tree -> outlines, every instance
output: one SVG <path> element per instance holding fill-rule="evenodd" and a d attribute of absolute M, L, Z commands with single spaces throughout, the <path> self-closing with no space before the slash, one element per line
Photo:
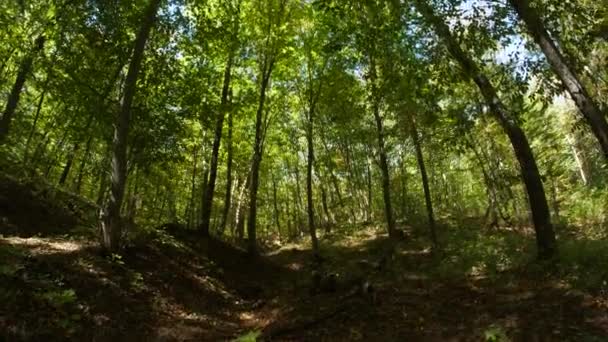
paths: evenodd
<path fill-rule="evenodd" d="M 493 85 L 476 64 L 459 45 L 452 35 L 448 27 L 434 12 L 433 8 L 423 1 L 415 0 L 414 4 L 419 12 L 431 23 L 437 33 L 443 40 L 453 58 L 459 62 L 464 73 L 475 82 L 485 100 L 490 112 L 500 124 L 509 138 L 520 165 L 522 177 L 526 187 L 535 230 L 538 254 L 539 259 L 547 259 L 555 255 L 557 249 L 555 240 L 555 236 L 551 222 L 549 209 L 538 167 L 526 135 L 516 122 L 513 114 L 509 112 L 498 96 L 497 92 Z"/>
<path fill-rule="evenodd" d="M 1 119 L 0 120 L 0 144 L 4 143 L 9 133 L 10 124 L 18 105 L 22 90 L 32 67 L 35 57 L 42 52 L 46 39 L 44 35 L 38 36 L 30 53 L 28 53 L 21 63 L 17 77 L 11 91 L 4 111 Z"/>
<path fill-rule="evenodd" d="M 209 174 L 209 179 L 205 188 L 202 206 L 202 220 L 200 229 L 203 236 L 208 236 L 214 195 L 215 190 L 219 157 L 219 152 L 225 115 L 228 110 L 228 100 L 231 84 L 232 70 L 235 56 L 238 45 L 238 35 L 240 8 L 238 4 L 232 19 L 233 30 L 225 68 L 220 107 L 219 113 L 217 113 L 215 132 L 212 149 L 212 153 Z"/>
<path fill-rule="evenodd" d="M 541 18 L 536 9 L 530 6 L 529 0 L 508 0 L 511 4 L 523 22 L 535 41 L 540 47 L 553 70 L 559 78 L 566 89 L 591 128 L 600 145 L 606 159 L 608 160 L 608 123 L 605 116 L 600 110 L 597 104 L 589 94 L 589 92 L 581 81 L 574 68 L 568 61 L 561 52 L 545 27 Z"/>
<path fill-rule="evenodd" d="M 111 194 L 110 199 L 104 211 L 101 223 L 102 243 L 103 248 L 109 252 L 116 252 L 120 247 L 120 239 L 122 231 L 122 225 L 120 212 L 124 195 L 127 175 L 127 154 L 129 129 L 131 117 L 132 104 L 135 95 L 138 76 L 147 40 L 156 20 L 156 16 L 161 0 L 150 0 L 142 18 L 142 22 L 134 43 L 133 52 L 123 90 L 123 97 L 118 115 L 116 116 L 113 142 L 111 172 Z"/>

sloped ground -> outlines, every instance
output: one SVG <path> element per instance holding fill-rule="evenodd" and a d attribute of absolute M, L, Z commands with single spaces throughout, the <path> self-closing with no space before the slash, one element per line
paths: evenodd
<path fill-rule="evenodd" d="M 67 194 L 53 195 L 54 200 L 46 201 L 30 186 L 4 184 L 2 190 L 24 194 L 9 206 L 1 206 L 0 243 L 0 340 L 15 341 L 226 341 L 241 337 L 242 341 L 260 339 L 280 341 L 500 341 L 506 338 L 517 341 L 608 341 L 608 296 L 604 289 L 577 290 L 557 272 L 530 272 L 531 267 L 502 268 L 490 276 L 475 266 L 465 275 L 454 261 L 461 247 L 472 248 L 466 255 L 485 246 L 488 242 L 456 245 L 441 258 L 432 256 L 423 233 L 410 230 L 384 269 L 377 267 L 387 251 L 387 240 L 380 229 L 360 227 L 345 236 L 326 236 L 322 241 L 324 262 L 313 264 L 311 252 L 303 245 L 286 246 L 262 258 L 251 258 L 241 250 L 215 239 L 202 239 L 185 230 L 159 231 L 137 239 L 121 256 L 102 257 L 94 241 L 78 232 L 93 231 L 87 224 L 88 210 Z M 336 291 L 311 291 L 311 273 L 313 269 L 337 276 Z M 372 285 L 373 291 L 367 292 L 357 290 L 362 280 Z M 604 261 L 595 257 L 590 263 L 600 272 Z M 496 246 L 488 245 L 488 251 L 493 252 Z M 44 207 L 38 214 L 30 212 Z M 64 209 L 71 203 L 74 209 Z"/>
<path fill-rule="evenodd" d="M 261 276 L 277 278 L 270 275 L 277 270 L 261 261 L 241 259 L 239 269 L 228 269 L 186 246 L 174 241 L 158 241 L 145 247 L 131 248 L 122 257 L 102 258 L 92 242 L 70 240 L 59 238 L 24 238 L 11 237 L 0 239 L 1 266 L 0 273 L 0 339 L 11 341 L 20 340 L 88 340 L 107 341 L 111 340 L 142 341 L 206 340 L 215 341 L 230 339 L 249 329 L 261 325 L 251 312 L 269 296 L 273 284 L 263 285 L 259 275 L 249 277 L 246 269 L 264 272 Z M 219 243 L 211 242 L 205 247 L 226 259 L 239 259 L 238 252 L 223 250 L 223 246 L 208 246 Z"/>
<path fill-rule="evenodd" d="M 503 341 L 608 341 L 608 292 L 591 293 L 573 289 L 570 285 L 551 276 L 531 274 L 523 270 L 505 272 L 492 278 L 481 276 L 442 279 L 431 272 L 437 262 L 418 238 L 412 237 L 401 244 L 391 265 L 386 271 L 362 270 L 375 286 L 375 301 L 362 296 L 346 298 L 344 293 L 330 293 L 305 297 L 291 296 L 292 300 L 284 303 L 283 313 L 277 315 L 278 319 L 263 331 L 266 335 L 282 341 Z M 357 272 L 352 262 L 370 257 L 368 251 L 375 251 L 383 237 L 376 237 L 373 233 L 357 236 L 357 246 L 343 240 L 333 244 L 331 251 L 334 262 L 329 268 L 339 275 Z M 297 264 L 307 259 L 310 252 L 287 249 L 271 257 L 283 263 Z"/>

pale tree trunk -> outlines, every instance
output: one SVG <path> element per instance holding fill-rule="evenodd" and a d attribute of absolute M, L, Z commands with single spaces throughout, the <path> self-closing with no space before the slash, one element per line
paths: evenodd
<path fill-rule="evenodd" d="M 509 0 L 509 1 L 525 24 L 530 33 L 543 52 L 548 61 L 590 126 L 593 133 L 599 142 L 605 158 L 608 159 L 608 123 L 605 116 L 600 110 L 598 105 L 594 101 L 576 73 L 575 68 L 570 65 L 550 36 L 544 25 L 542 20 L 535 8 L 531 7 L 528 0 Z"/>
<path fill-rule="evenodd" d="M 123 96 L 120 111 L 115 120 L 115 126 L 113 142 L 111 173 L 111 196 L 103 215 L 101 224 L 102 246 L 107 252 L 114 253 L 120 248 L 121 226 L 121 219 L 120 210 L 124 195 L 127 172 L 127 158 L 128 136 L 131 117 L 131 109 L 136 89 L 137 80 L 147 40 L 156 20 L 156 16 L 161 0 L 150 0 L 145 12 L 142 23 L 134 43 L 133 53 L 124 85 Z"/>
<path fill-rule="evenodd" d="M 230 109 L 228 112 L 228 124 L 227 149 L 226 186 L 226 191 L 223 211 L 221 220 L 220 231 L 224 232 L 226 227 L 229 213 L 231 208 L 232 192 L 232 186 L 233 178 L 232 174 L 233 154 L 233 111 Z"/>
<path fill-rule="evenodd" d="M 195 209 L 196 187 L 196 179 L 198 159 L 198 149 L 195 145 L 194 149 L 193 158 L 192 174 L 191 183 L 191 194 L 189 203 L 186 210 L 187 226 L 192 227 L 193 218 Z"/>
<path fill-rule="evenodd" d="M 35 56 L 39 54 L 43 50 L 45 42 L 45 37 L 41 35 L 37 38 L 33 49 L 24 59 L 21 63 L 16 80 L 9 95 L 7 103 L 1 119 L 0 120 L 0 146 L 5 142 L 9 132 L 11 122 L 14 114 L 19 102 L 20 96 L 29 73 L 30 73 Z"/>
<path fill-rule="evenodd" d="M 308 152 L 307 155 L 307 177 L 306 181 L 308 226 L 312 244 L 313 254 L 315 257 L 319 257 L 319 247 L 315 223 L 314 214 L 313 191 L 313 180 L 314 146 L 313 136 L 314 114 L 314 101 L 312 98 L 312 90 L 311 93 L 311 98 L 308 105 L 310 106 L 308 116 L 306 133 L 307 147 Z"/>
<path fill-rule="evenodd" d="M 583 185 L 587 186 L 589 183 L 589 175 L 588 170 L 585 159 L 578 147 L 578 143 L 575 136 L 571 135 L 572 134 L 567 134 L 566 136 L 569 144 L 572 150 L 573 156 L 575 160 Z"/>
<path fill-rule="evenodd" d="M 209 179 L 205 189 L 203 201 L 201 211 L 202 209 L 200 231 L 203 236 L 209 236 L 209 230 L 212 208 L 217 176 L 217 171 L 219 156 L 219 151 L 225 115 L 225 113 L 228 109 L 228 99 L 230 86 L 232 65 L 234 58 L 234 52 L 230 50 L 224 73 L 224 78 L 223 85 L 220 108 L 216 122 L 215 133 L 212 149 L 212 154 L 209 172 Z"/>
<path fill-rule="evenodd" d="M 417 127 L 414 117 L 410 117 L 411 130 L 411 134 L 416 153 L 416 156 L 421 176 L 423 187 L 428 218 L 429 228 L 432 243 L 434 248 L 438 248 L 438 242 L 436 232 L 436 227 L 431 196 L 429 182 L 423 155 Z"/>
<path fill-rule="evenodd" d="M 280 234 L 281 227 L 280 216 L 280 211 L 278 205 L 278 195 L 277 182 L 273 174 L 272 179 L 272 186 L 273 208 L 273 216 L 277 230 Z"/>
<path fill-rule="evenodd" d="M 537 249 L 539 259 L 552 258 L 556 253 L 557 249 L 553 227 L 551 223 L 549 208 L 539 170 L 529 143 L 525 134 L 514 119 L 512 114 L 506 108 L 498 96 L 495 88 L 473 60 L 464 52 L 452 35 L 447 25 L 435 14 L 433 9 L 423 0 L 415 0 L 415 6 L 434 27 L 436 32 L 444 41 L 450 53 L 460 64 L 464 73 L 474 81 L 485 99 L 491 113 L 499 123 L 509 138 L 519 163 L 523 180 L 526 187 L 536 235 Z"/>

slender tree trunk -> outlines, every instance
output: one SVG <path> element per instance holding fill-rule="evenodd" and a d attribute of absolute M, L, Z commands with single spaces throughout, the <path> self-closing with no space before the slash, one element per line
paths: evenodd
<path fill-rule="evenodd" d="M 16 80 L 9 95 L 7 103 L 1 119 L 0 120 L 0 146 L 4 143 L 8 135 L 12 118 L 18 105 L 21 93 L 29 73 L 30 73 L 35 56 L 42 52 L 45 42 L 45 37 L 41 35 L 36 39 L 34 49 L 25 57 L 20 66 Z"/>
<path fill-rule="evenodd" d="M 367 188 L 366 221 L 371 222 L 373 219 L 374 208 L 373 207 L 373 198 L 372 175 L 372 171 L 371 164 L 372 162 L 370 158 L 367 158 L 366 169 L 366 184 Z"/>
<path fill-rule="evenodd" d="M 33 136 L 35 132 L 38 121 L 40 116 L 46 93 L 46 84 L 45 84 L 45 88 L 42 92 L 39 100 L 37 106 L 34 121 L 26 142 L 25 147 L 23 160 L 24 164 L 27 160 L 28 155 L 29 151 L 29 147 Z M 47 81 L 46 83 L 48 83 L 48 79 Z"/>
<path fill-rule="evenodd" d="M 257 196 L 259 185 L 259 170 L 261 165 L 263 154 L 262 146 L 263 138 L 264 107 L 266 99 L 266 94 L 272 72 L 274 65 L 274 58 L 269 56 L 270 60 L 264 63 L 261 80 L 259 101 L 256 114 L 255 133 L 255 139 L 251 172 L 251 182 L 249 206 L 249 214 L 247 230 L 248 236 L 248 252 L 253 255 L 257 254 L 256 230 L 257 216 Z"/>
<path fill-rule="evenodd" d="M 241 189 L 239 195 L 237 207 L 236 212 L 236 223 L 237 237 L 239 241 L 243 241 L 244 237 L 245 220 L 246 214 L 244 213 L 244 209 L 246 200 L 244 199 L 245 195 L 245 190 L 250 188 L 251 177 L 251 173 L 248 173 L 246 180 Z"/>
<path fill-rule="evenodd" d="M 198 149 L 195 145 L 194 149 L 193 160 L 192 172 L 191 185 L 191 194 L 189 203 L 186 214 L 187 220 L 187 226 L 192 228 L 193 224 L 193 219 L 194 215 L 193 214 L 195 206 L 196 190 L 196 179 L 198 159 Z"/>
<path fill-rule="evenodd" d="M 587 186 L 589 183 L 589 178 L 590 180 L 588 169 L 584 157 L 578 147 L 578 144 L 573 134 L 566 134 L 567 140 L 572 150 L 573 156 L 575 160 L 583 185 Z"/>
<path fill-rule="evenodd" d="M 314 146 L 313 136 L 314 118 L 315 111 L 313 106 L 315 106 L 311 90 L 311 98 L 309 101 L 309 108 L 306 132 L 307 146 L 307 176 L 306 180 L 307 202 L 307 206 L 308 226 L 312 244 L 313 254 L 315 257 L 319 257 L 319 247 L 315 224 L 313 194 L 313 180 Z"/>
<path fill-rule="evenodd" d="M 59 186 L 64 185 L 69 175 L 75 156 L 78 151 L 80 146 L 78 142 L 75 142 L 72 149 L 68 155 L 68 159 L 63 170 L 58 184 L 61 185 Z"/>
<path fill-rule="evenodd" d="M 278 205 L 278 194 L 277 183 L 275 178 L 273 174 L 272 179 L 272 188 L 273 194 L 272 192 L 273 200 L 273 214 L 276 227 L 277 227 L 277 231 L 279 231 L 279 233 L 281 228 L 280 215 L 280 211 Z"/>
<path fill-rule="evenodd" d="M 233 148 L 233 112 L 230 108 L 228 111 L 228 124 L 227 149 L 227 159 L 226 182 L 226 191 L 223 211 L 221 221 L 220 231 L 225 231 L 227 221 L 231 206 L 232 192 L 232 180 Z"/>
<path fill-rule="evenodd" d="M 505 220 L 505 216 L 502 213 L 501 206 L 498 200 L 497 191 L 493 183 L 490 173 L 486 170 L 486 166 L 484 160 L 479 152 L 478 152 L 473 143 L 470 142 L 468 138 L 465 138 L 468 146 L 473 152 L 479 164 L 486 187 L 486 190 L 488 198 L 488 208 L 484 218 L 486 218 L 490 215 L 492 215 L 492 220 L 490 224 L 491 227 L 498 224 L 498 215 Z M 496 211 L 499 211 L 497 215 Z"/>
<path fill-rule="evenodd" d="M 557 249 L 553 227 L 551 223 L 549 208 L 540 174 L 528 140 L 523 131 L 518 125 L 499 98 L 495 89 L 489 80 L 481 71 L 474 61 L 465 53 L 450 32 L 448 27 L 440 18 L 436 16 L 433 9 L 423 0 L 416 0 L 415 4 L 417 8 L 434 26 L 437 33 L 444 41 L 453 57 L 460 63 L 463 70 L 467 76 L 473 79 L 486 101 L 491 113 L 500 124 L 510 140 L 520 165 L 522 177 L 526 187 L 536 235 L 538 258 L 545 259 L 554 256 Z"/>
<path fill-rule="evenodd" d="M 224 81 L 223 85 L 220 109 L 216 122 L 215 133 L 212 150 L 212 155 L 209 173 L 209 180 L 205 188 L 204 197 L 202 205 L 201 226 L 200 231 L 203 236 L 209 236 L 209 228 L 215 189 L 217 174 L 217 170 L 219 158 L 219 151 L 225 114 L 228 109 L 228 99 L 230 86 L 232 65 L 234 59 L 234 55 L 232 51 L 230 51 L 224 73 Z"/>
<path fill-rule="evenodd" d="M 416 153 L 416 156 L 421 176 L 423 187 L 428 218 L 429 227 L 431 238 L 434 248 L 438 248 L 438 242 L 436 232 L 436 228 L 432 202 L 430 190 L 429 182 L 419 137 L 417 126 L 414 118 L 410 117 L 411 130 L 411 134 L 415 149 Z"/>
<path fill-rule="evenodd" d="M 79 194 L 81 189 L 83 177 L 84 175 L 84 171 L 90 152 L 91 144 L 93 140 L 93 135 L 91 135 L 87 141 L 85 151 L 82 157 L 81 162 L 79 168 L 77 180 L 75 183 L 74 188 L 75 186 L 75 192 Z"/>
<path fill-rule="evenodd" d="M 552 68 L 560 79 L 581 112 L 590 126 L 593 133 L 599 142 L 605 158 L 608 159 L 608 123 L 605 116 L 600 110 L 599 106 L 594 101 L 576 73 L 574 68 L 569 63 L 550 36 L 544 25 L 542 20 L 535 8 L 531 7 L 528 0 L 509 0 L 524 23 L 535 41 L 540 47 Z"/>
<path fill-rule="evenodd" d="M 326 167 L 329 173 L 332 184 L 340 206 L 343 210 L 345 206 L 343 199 L 338 180 L 334 172 L 334 167 L 333 163 L 326 162 Z M 329 147 L 326 140 L 324 130 L 321 128 L 320 133 L 321 141 L 323 145 L 326 154 L 331 155 Z"/>
<path fill-rule="evenodd" d="M 390 182 L 390 177 L 388 160 L 385 148 L 383 120 L 381 116 L 379 106 L 378 91 L 375 84 L 377 80 L 375 59 L 371 56 L 370 61 L 370 81 L 372 84 L 372 109 L 376 125 L 377 131 L 378 152 L 380 169 L 381 170 L 383 195 L 385 208 L 385 218 L 387 223 L 388 233 L 390 237 L 394 237 L 395 233 L 395 223 L 392 210 Z"/>
<path fill-rule="evenodd" d="M 147 40 L 156 20 L 156 14 L 161 0 L 150 0 L 134 44 L 133 52 L 124 86 L 123 97 L 120 112 L 115 121 L 115 127 L 113 140 L 112 165 L 111 170 L 112 176 L 111 197 L 105 210 L 101 224 L 102 246 L 105 250 L 112 253 L 117 251 L 120 247 L 121 225 L 120 210 L 124 195 L 127 172 L 127 160 L 128 136 L 131 117 L 131 109 L 136 90 L 136 84 Z"/>

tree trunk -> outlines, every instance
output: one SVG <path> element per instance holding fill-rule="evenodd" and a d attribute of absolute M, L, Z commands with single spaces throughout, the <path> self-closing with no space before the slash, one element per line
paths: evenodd
<path fill-rule="evenodd" d="M 577 140 L 574 134 L 566 134 L 567 141 L 571 148 L 582 182 L 585 186 L 589 185 L 589 181 L 590 179 L 587 164 L 584 156 L 579 149 Z"/>
<path fill-rule="evenodd" d="M 228 124 L 227 149 L 227 159 L 226 182 L 226 191 L 223 211 L 221 220 L 220 231 L 225 231 L 226 226 L 229 213 L 231 207 L 232 191 L 232 180 L 233 148 L 233 112 L 230 108 L 228 111 Z"/>
<path fill-rule="evenodd" d="M 436 232 L 436 228 L 431 196 L 429 184 L 428 177 L 425 164 L 421 146 L 415 118 L 410 117 L 411 130 L 411 134 L 415 149 L 416 153 L 416 156 L 421 176 L 423 187 L 428 218 L 429 228 L 431 237 L 431 241 L 435 249 L 438 247 L 438 242 Z"/>
<path fill-rule="evenodd" d="M 241 242 L 244 238 L 244 226 L 245 216 L 243 212 L 244 203 L 244 199 L 245 190 L 250 188 L 251 177 L 251 173 L 248 173 L 245 181 L 239 193 L 238 201 L 236 211 L 236 233 L 237 237 Z"/>
<path fill-rule="evenodd" d="M 194 146 L 193 163 L 192 169 L 191 188 L 191 194 L 189 203 L 186 211 L 187 225 L 188 227 L 192 227 L 193 218 L 193 214 L 195 206 L 196 190 L 196 179 L 198 159 L 198 147 Z"/>
<path fill-rule="evenodd" d="M 114 131 L 111 172 L 111 197 L 105 210 L 101 224 L 102 240 L 102 246 L 107 252 L 114 253 L 120 248 L 121 226 L 120 210 L 124 195 L 127 172 L 127 157 L 128 137 L 132 104 L 136 90 L 136 84 L 146 44 L 151 30 L 155 23 L 157 10 L 160 5 L 161 0 L 150 0 L 134 44 L 133 52 L 124 86 L 123 97 L 119 114 L 115 119 L 115 127 Z"/>
<path fill-rule="evenodd" d="M 232 51 L 230 51 L 225 69 L 220 109 L 216 122 L 215 133 L 212 150 L 212 155 L 209 173 L 209 179 L 205 189 L 202 206 L 202 210 L 200 231 L 203 236 L 209 236 L 209 228 L 211 216 L 216 181 L 220 147 L 225 113 L 228 109 L 228 98 L 230 86 L 232 65 L 234 59 L 234 55 Z"/>
<path fill-rule="evenodd" d="M 376 84 L 377 77 L 375 60 L 371 56 L 370 61 L 370 81 L 372 84 L 372 108 L 377 130 L 377 137 L 379 162 L 382 178 L 382 182 L 383 196 L 385 208 L 385 218 L 387 223 L 388 233 L 390 237 L 395 237 L 395 222 L 393 217 L 390 191 L 390 175 L 387 155 L 385 149 L 383 120 L 380 114 Z"/>
<path fill-rule="evenodd" d="M 307 203 L 307 210 L 309 234 L 310 234 L 314 258 L 319 256 L 319 245 L 316 230 L 314 214 L 313 191 L 312 176 L 313 178 L 314 148 L 313 140 L 314 110 L 314 101 L 312 98 L 312 90 L 311 92 L 311 98 L 309 101 L 309 108 L 306 132 L 307 148 L 307 177 L 306 181 Z"/>
<path fill-rule="evenodd" d="M 31 70 L 35 56 L 37 55 L 43 50 L 45 42 L 45 37 L 41 35 L 36 39 L 34 49 L 25 57 L 20 66 L 16 80 L 9 95 L 7 103 L 1 119 L 0 120 L 0 145 L 4 144 L 9 132 L 11 121 L 19 102 L 20 96 L 27 77 Z"/>
<path fill-rule="evenodd" d="M 273 210 L 273 216 L 277 230 L 280 234 L 281 225 L 280 218 L 280 211 L 278 205 L 278 196 L 277 183 L 275 178 L 273 174 L 272 178 L 272 182 Z"/>
<path fill-rule="evenodd" d="M 91 135 L 87 141 L 85 151 L 82 157 L 81 162 L 79 168 L 77 180 L 75 183 L 74 188 L 76 193 L 79 194 L 81 189 L 85 166 L 87 162 L 90 151 L 91 144 L 93 139 L 93 135 Z"/>
<path fill-rule="evenodd" d="M 471 58 L 466 54 L 452 36 L 447 25 L 435 14 L 433 9 L 423 0 L 416 0 L 415 4 L 417 8 L 434 26 L 437 34 L 443 39 L 452 55 L 460 64 L 465 74 L 473 79 L 486 101 L 491 113 L 499 123 L 509 138 L 521 168 L 521 174 L 527 190 L 536 236 L 538 259 L 550 258 L 555 255 L 557 249 L 553 227 L 551 223 L 549 208 L 539 171 L 529 143 L 523 131 L 517 124 L 498 96 L 494 87 Z"/>
<path fill-rule="evenodd" d="M 590 126 L 593 133 L 599 142 L 605 158 L 608 159 L 608 122 L 596 103 L 594 101 L 576 73 L 574 68 L 570 65 L 550 36 L 544 25 L 542 20 L 535 8 L 531 7 L 528 0 L 509 0 L 524 23 L 535 41 L 540 47 L 552 68 L 559 78 Z"/>
<path fill-rule="evenodd" d="M 73 163 L 74 159 L 75 156 L 79 148 L 79 143 L 75 143 L 72 149 L 68 155 L 68 159 L 62 173 L 58 184 L 60 185 L 64 185 L 67 179 Z"/>
<path fill-rule="evenodd" d="M 37 106 L 34 121 L 26 142 L 25 147 L 23 160 L 24 164 L 26 163 L 29 151 L 29 147 L 32 139 L 35 132 L 38 121 L 40 116 L 46 93 L 46 83 L 48 83 L 48 79 L 45 84 L 45 88 L 42 92 L 39 100 Z"/>

